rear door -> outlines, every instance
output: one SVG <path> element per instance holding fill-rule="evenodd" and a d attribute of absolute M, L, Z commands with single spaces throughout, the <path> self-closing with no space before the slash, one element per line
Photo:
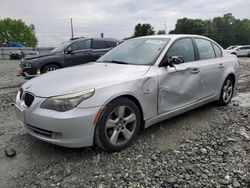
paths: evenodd
<path fill-rule="evenodd" d="M 92 61 L 96 61 L 98 59 L 110 49 L 111 48 L 108 48 L 104 40 L 102 39 L 93 39 L 92 48 Z"/>
<path fill-rule="evenodd" d="M 200 79 L 198 65 L 195 60 L 196 60 L 195 52 L 192 39 L 190 38 L 181 38 L 176 41 L 172 44 L 164 58 L 164 62 L 172 56 L 179 56 L 183 57 L 184 63 L 176 65 L 175 64 L 175 68 L 165 67 L 160 67 L 158 75 L 159 75 L 159 82 L 158 103 L 158 114 L 162 114 L 179 108 L 190 104 L 198 100 L 199 100 L 200 86 Z"/>
<path fill-rule="evenodd" d="M 224 69 L 225 64 L 224 59 L 222 55 L 221 49 L 214 43 L 206 39 L 202 38 L 194 38 L 195 44 L 197 48 L 199 59 L 200 60 L 196 61 L 197 67 L 199 71 L 199 85 L 200 89 L 199 100 L 204 99 L 216 95 L 220 89 L 221 81 Z"/>
<path fill-rule="evenodd" d="M 66 66 L 71 66 L 88 63 L 89 62 L 92 60 L 92 56 L 90 46 L 91 48 L 91 39 L 86 39 L 88 40 L 82 40 L 75 43 L 70 47 L 71 49 L 70 53 L 66 53 L 67 51 L 66 49 L 65 53 L 65 62 Z"/>

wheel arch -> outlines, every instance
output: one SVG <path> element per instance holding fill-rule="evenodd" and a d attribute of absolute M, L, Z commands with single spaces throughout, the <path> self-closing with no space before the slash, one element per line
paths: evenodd
<path fill-rule="evenodd" d="M 127 98 L 135 103 L 139 109 L 141 117 L 141 123 L 140 128 L 141 130 L 144 129 L 145 125 L 143 110 L 141 105 L 139 101 L 136 97 L 132 95 L 127 94 L 125 95 L 118 96 L 121 97 Z"/>
<path fill-rule="evenodd" d="M 111 102 L 114 100 L 118 99 L 119 98 L 126 98 L 132 101 L 136 104 L 139 109 L 141 117 L 141 121 L 140 130 L 144 129 L 145 127 L 144 114 L 143 109 L 140 102 L 137 97 L 132 94 L 128 93 L 124 94 L 126 93 L 122 94 L 120 94 L 113 97 L 107 101 L 105 103 L 103 106 L 102 110 L 100 111 L 98 116 L 102 113 L 103 109 Z M 99 119 L 99 118 L 100 117 L 96 118 Z"/>
<path fill-rule="evenodd" d="M 230 77 L 234 80 L 233 81 L 235 87 L 236 78 L 234 74 L 233 73 L 229 73 L 227 77 L 226 78 Z"/>
<path fill-rule="evenodd" d="M 54 61 L 50 62 L 47 62 L 41 65 L 40 69 L 43 73 L 43 70 L 46 66 L 51 65 L 55 65 L 61 68 L 63 68 L 63 65 L 62 67 L 61 63 Z"/>

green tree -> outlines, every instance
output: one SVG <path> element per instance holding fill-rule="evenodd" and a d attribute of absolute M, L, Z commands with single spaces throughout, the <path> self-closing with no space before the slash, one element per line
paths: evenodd
<path fill-rule="evenodd" d="M 135 26 L 134 33 L 133 37 L 136 37 L 149 35 L 153 35 L 155 34 L 154 27 L 153 27 L 149 24 L 145 23 L 143 24 L 139 23 Z"/>
<path fill-rule="evenodd" d="M 175 24 L 175 29 L 169 32 L 171 34 L 195 34 L 204 35 L 211 38 L 220 44 L 224 47 L 227 47 L 231 45 L 235 45 L 250 44 L 250 20 L 248 19 L 242 19 L 244 20 L 236 19 L 231 13 L 227 13 L 221 17 L 216 17 L 211 20 L 191 19 L 186 18 L 178 19 L 176 25 Z"/>
<path fill-rule="evenodd" d="M 166 34 L 165 30 L 159 30 L 157 33 L 157 35 L 159 35 Z"/>
<path fill-rule="evenodd" d="M 178 19 L 176 24 L 175 26 L 175 30 L 171 31 L 172 34 L 203 34 L 204 32 L 204 26 L 205 22 L 203 20 L 199 19 L 195 19 L 181 18 L 183 19 Z"/>
<path fill-rule="evenodd" d="M 21 19 L 15 20 L 17 19 L 4 18 L 6 19 L 0 20 L 0 41 L 5 42 L 6 39 L 10 41 L 13 41 L 18 42 L 25 46 L 29 47 L 33 47 L 37 46 L 38 40 L 35 34 L 35 26 L 32 24 L 29 26 L 24 23 Z"/>

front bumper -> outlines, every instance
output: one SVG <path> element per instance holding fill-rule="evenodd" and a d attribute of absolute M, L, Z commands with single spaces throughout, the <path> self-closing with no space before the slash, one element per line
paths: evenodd
<path fill-rule="evenodd" d="M 37 76 L 39 73 L 40 75 L 40 69 L 37 68 L 34 64 L 33 62 L 33 64 L 29 63 L 30 64 L 32 65 L 30 67 L 26 67 L 23 65 L 27 64 L 27 61 L 25 60 L 21 60 L 20 64 L 19 62 L 19 67 L 17 71 L 17 76 L 21 76 L 25 78 L 26 79 L 30 79 Z"/>
<path fill-rule="evenodd" d="M 77 107 L 69 111 L 65 112 L 59 112 L 40 108 L 40 104 L 46 99 L 36 97 L 32 104 L 29 108 L 23 108 L 17 96 L 16 110 L 17 116 L 25 130 L 31 135 L 41 140 L 54 144 L 66 147 L 74 148 L 79 147 L 85 147 L 93 145 L 93 141 L 95 128 L 94 123 L 94 119 L 100 107 L 86 108 L 79 108 Z"/>

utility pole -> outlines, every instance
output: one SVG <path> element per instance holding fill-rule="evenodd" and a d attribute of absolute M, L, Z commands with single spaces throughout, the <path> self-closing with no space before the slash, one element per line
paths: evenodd
<path fill-rule="evenodd" d="M 71 21 L 71 39 L 73 40 L 74 39 L 73 30 L 73 25 L 72 18 L 70 19 Z"/>

